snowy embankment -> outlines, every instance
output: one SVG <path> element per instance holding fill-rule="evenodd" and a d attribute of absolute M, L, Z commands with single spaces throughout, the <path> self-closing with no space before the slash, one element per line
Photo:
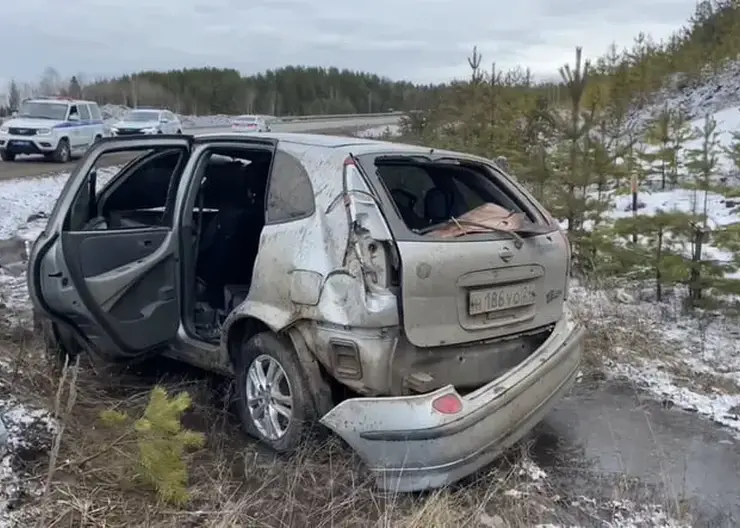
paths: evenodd
<path fill-rule="evenodd" d="M 740 432 L 740 321 L 719 312 L 703 312 L 698 316 L 688 316 L 680 303 L 685 294 L 678 288 L 668 293 L 666 302 L 655 304 L 652 289 L 638 286 L 628 289 L 595 291 L 575 286 L 571 295 L 571 303 L 589 323 L 591 329 L 622 337 L 606 357 L 606 367 L 613 375 L 626 376 L 659 398 L 688 410 L 695 411 Z M 712 181 L 737 188 L 740 181 L 730 159 L 720 150 L 732 144 L 731 132 L 740 131 L 740 63 L 735 63 L 697 89 L 680 91 L 669 98 L 668 93 L 659 94 L 654 105 L 637 114 L 646 120 L 667 105 L 671 108 L 681 108 L 694 118 L 689 127 L 695 132 L 703 127 L 707 113 L 717 121 L 718 163 Z M 704 192 L 679 187 L 689 179 L 683 168 L 677 189 L 658 191 L 654 177 L 638 190 L 639 216 L 650 217 L 662 212 L 700 213 L 704 208 Z M 740 223 L 740 199 L 722 196 L 716 192 L 707 192 L 707 227 L 712 230 Z M 602 196 L 610 205 L 603 217 L 607 222 L 632 216 L 632 196 L 610 190 Z M 711 238 L 702 248 L 703 259 L 726 264 L 733 262 L 732 253 L 714 245 Z M 642 339 L 646 349 L 652 347 L 652 351 L 625 348 L 624 341 L 640 347 L 640 339 L 626 339 L 629 333 L 651 334 Z M 680 161 L 685 164 L 687 151 L 702 148 L 702 139 L 691 139 L 685 143 Z M 691 254 L 691 244 L 687 240 L 679 250 L 687 257 Z M 740 272 L 727 272 L 727 278 L 740 279 Z M 661 353 L 656 353 L 654 344 L 658 345 Z"/>
<path fill-rule="evenodd" d="M 375 127 L 360 131 L 355 135 L 359 137 L 375 139 L 385 139 L 400 136 L 400 127 L 397 125 L 390 125 L 386 126 Z"/>

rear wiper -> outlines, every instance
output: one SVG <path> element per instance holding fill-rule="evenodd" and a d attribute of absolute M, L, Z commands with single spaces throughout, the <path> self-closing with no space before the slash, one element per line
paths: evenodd
<path fill-rule="evenodd" d="M 515 240 L 515 245 L 518 249 L 522 247 L 524 243 L 524 239 L 520 235 L 513 231 L 505 229 L 466 220 L 459 220 L 453 216 L 446 220 L 419 230 L 413 230 L 420 235 L 424 235 L 433 231 L 444 225 L 454 224 L 463 232 L 463 236 L 470 233 L 463 227 L 465 226 L 481 228 L 491 232 L 496 232 L 508 235 Z"/>

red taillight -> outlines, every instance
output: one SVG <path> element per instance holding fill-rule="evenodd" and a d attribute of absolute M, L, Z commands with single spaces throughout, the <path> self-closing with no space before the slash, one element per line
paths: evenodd
<path fill-rule="evenodd" d="M 435 399 L 432 403 L 432 408 L 443 414 L 449 415 L 459 413 L 462 409 L 462 402 L 456 394 L 447 394 Z"/>

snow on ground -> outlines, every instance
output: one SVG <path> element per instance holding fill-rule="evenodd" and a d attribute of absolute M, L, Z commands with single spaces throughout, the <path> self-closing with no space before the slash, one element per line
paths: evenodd
<path fill-rule="evenodd" d="M 383 126 L 375 127 L 360 131 L 355 135 L 358 137 L 370 138 L 377 139 L 381 139 L 389 137 L 395 137 L 400 135 L 400 127 L 397 125 L 391 125 L 387 126 Z"/>
<path fill-rule="evenodd" d="M 0 412 L 6 431 L 5 445 L 0 448 L 0 528 L 7 528 L 32 525 L 36 514 L 32 508 L 25 508 L 23 504 L 28 498 L 39 497 L 43 491 L 43 483 L 29 479 L 22 468 L 24 460 L 31 460 L 40 453 L 46 453 L 51 445 L 51 440 L 57 429 L 57 424 L 48 411 L 41 409 L 34 409 L 19 402 L 13 397 L 0 398 Z"/>
<path fill-rule="evenodd" d="M 661 91 L 653 98 L 652 104 L 635 113 L 634 117 L 637 121 L 645 122 L 667 105 L 670 109 L 683 109 L 691 119 L 701 119 L 704 115 L 716 113 L 727 108 L 740 105 L 740 60 L 728 62 L 726 66 L 716 73 L 710 73 L 702 77 L 701 84 L 691 84 L 686 82 L 685 76 L 679 74 L 672 76 Z"/>
<path fill-rule="evenodd" d="M 3 211 L 3 217 L 0 221 L 0 244 L 7 244 L 6 248 L 11 248 L 9 260 L 16 252 L 22 255 L 45 227 L 48 215 L 68 178 L 68 171 L 53 176 L 0 181 L 0 211 Z M 27 295 L 25 263 L 20 262 L 6 262 L 0 254 L 0 306 L 3 310 L 0 317 L 5 317 L 10 324 L 28 322 L 31 318 L 31 305 Z M 121 168 L 113 166 L 98 169 L 98 186 L 103 185 Z"/>
<path fill-rule="evenodd" d="M 694 411 L 734 430 L 740 439 L 740 320 L 718 313 L 706 313 L 700 318 L 686 314 L 681 304 L 685 291 L 667 292 L 666 301 L 660 304 L 653 302 L 654 294 L 651 288 L 640 285 L 630 289 L 618 289 L 592 290 L 576 285 L 571 288 L 569 302 L 577 318 L 586 321 L 588 331 L 609 336 L 609 346 L 602 349 L 608 373 L 618 376 L 625 376 L 661 400 L 668 401 L 686 410 Z"/>
<path fill-rule="evenodd" d="M 607 366 L 612 374 L 626 376 L 658 397 L 686 409 L 693 410 L 740 432 L 740 321 L 719 315 L 707 316 L 705 329 L 697 318 L 684 315 L 677 299 L 661 305 L 639 300 L 642 293 L 636 295 L 637 301 L 624 303 L 625 295 L 619 299 L 605 291 L 595 292 L 576 287 L 570 297 L 595 329 L 618 328 L 632 321 L 635 327 L 648 327 L 665 346 L 662 355 L 646 358 L 642 354 L 626 349 L 617 352 L 617 360 Z M 704 205 L 704 192 L 681 188 L 661 191 L 642 187 L 637 197 L 642 207 L 636 213 L 641 216 L 653 216 L 659 211 L 667 212 L 702 213 Z M 707 192 L 708 227 L 713 230 L 740 222 L 740 199 L 728 198 L 716 192 Z M 729 146 L 731 130 L 740 130 L 740 112 L 736 107 L 719 111 L 714 116 L 719 121 L 720 141 Z M 608 220 L 631 217 L 632 196 L 609 191 L 607 195 L 612 207 L 603 216 Z M 712 245 L 711 237 L 702 250 L 704 259 L 729 264 L 733 259 L 732 253 Z M 721 155 L 723 172 L 729 169 L 729 161 Z M 687 241 L 682 252 L 689 256 L 692 249 Z M 698 148 L 701 140 L 694 140 L 687 148 Z M 727 274 L 727 278 L 740 279 L 740 272 Z M 715 387 L 724 380 L 728 383 L 722 388 Z M 714 377 L 703 385 L 696 380 L 705 380 Z M 700 126 L 702 119 L 693 122 L 694 126 Z"/>
<path fill-rule="evenodd" d="M 0 460 L 0 528 L 7 528 L 34 525 L 38 512 L 25 504 L 29 499 L 38 498 L 43 493 L 43 482 L 31 479 L 24 469 L 24 464 L 31 464 L 40 456 L 45 456 L 50 449 L 53 437 L 58 431 L 58 423 L 51 413 L 46 410 L 21 402 L 13 394 L 13 381 L 19 373 L 15 372 L 16 366 L 6 359 L 15 356 L 6 349 L 0 348 L 0 416 Z"/>

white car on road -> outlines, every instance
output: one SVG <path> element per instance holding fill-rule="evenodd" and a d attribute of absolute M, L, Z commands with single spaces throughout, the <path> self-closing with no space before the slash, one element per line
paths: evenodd
<path fill-rule="evenodd" d="M 233 119 L 232 124 L 232 130 L 236 132 L 269 132 L 270 128 L 263 116 L 249 115 L 242 115 Z"/>
<path fill-rule="evenodd" d="M 4 162 L 13 161 L 19 154 L 40 154 L 51 160 L 63 163 L 69 161 L 71 157 L 84 154 L 91 144 L 105 136 L 105 128 L 99 107 L 95 102 L 58 97 L 31 99 L 24 101 L 16 115 L 0 125 L 0 157 Z"/>
<path fill-rule="evenodd" d="M 173 112 L 163 109 L 134 109 L 127 113 L 117 122 L 110 127 L 111 135 L 116 136 L 143 134 L 147 135 L 152 134 L 182 134 L 182 124 L 179 119 Z"/>

